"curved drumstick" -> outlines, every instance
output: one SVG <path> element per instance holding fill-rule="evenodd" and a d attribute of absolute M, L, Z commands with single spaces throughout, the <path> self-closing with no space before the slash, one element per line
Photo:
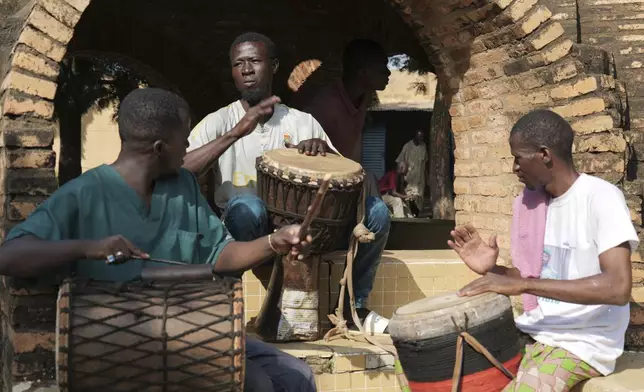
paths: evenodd
<path fill-rule="evenodd" d="M 326 174 L 323 179 L 314 199 L 312 203 L 309 207 L 300 228 L 299 237 L 301 241 L 305 240 L 309 228 L 312 222 L 318 214 L 322 204 L 324 198 L 330 184 L 331 178 L 332 178 L 331 174 Z"/>

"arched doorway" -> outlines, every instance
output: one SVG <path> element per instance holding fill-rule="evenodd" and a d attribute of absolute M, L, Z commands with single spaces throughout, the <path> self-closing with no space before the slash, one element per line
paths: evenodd
<path fill-rule="evenodd" d="M 580 169 L 618 182 L 624 176 L 624 96 L 605 61 L 596 61 L 599 51 L 572 43 L 543 1 L 533 0 L 402 0 L 341 2 L 277 1 L 210 2 L 194 0 L 180 3 L 171 1 L 41 0 L 27 2 L 17 1 L 1 11 L 7 15 L 1 50 L 3 84 L 1 130 L 3 134 L 4 230 L 22 220 L 57 187 L 51 146 L 56 123 L 52 122 L 59 64 L 67 50 L 95 50 L 120 53 L 153 66 L 179 87 L 199 117 L 233 100 L 227 67 L 228 43 L 243 30 L 259 30 L 273 37 L 283 38 L 283 67 L 290 70 L 303 59 L 324 58 L 341 48 L 348 37 L 363 36 L 377 37 L 388 49 L 422 58 L 435 68 L 441 92 L 440 101 L 444 110 L 440 127 L 452 127 L 456 148 L 454 192 L 457 223 L 472 222 L 486 234 L 498 232 L 504 258 L 508 256 L 511 199 L 521 189 L 511 172 L 511 160 L 506 141 L 513 120 L 534 107 L 550 107 L 569 119 L 577 132 L 576 159 Z M 15 334 L 38 330 L 46 335 L 38 349 L 51 364 L 52 303 L 53 289 L 38 292 L 34 297 L 20 282 L 8 281 L 2 296 L 31 309 L 43 309 L 38 321 L 17 322 L 16 306 L 7 309 Z M 26 365 L 23 377 L 51 377 L 51 365 L 36 369 Z M 14 362 L 33 358 L 33 347 L 17 348 L 13 353 Z M 288 72 L 278 82 L 285 88 Z"/>

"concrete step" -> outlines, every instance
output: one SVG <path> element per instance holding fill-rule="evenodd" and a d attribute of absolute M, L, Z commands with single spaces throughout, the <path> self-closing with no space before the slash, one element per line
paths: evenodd
<path fill-rule="evenodd" d="M 314 370 L 318 392 L 347 392 L 351 391 L 370 392 L 399 392 L 400 390 L 393 368 L 394 360 L 392 355 L 372 345 L 343 339 L 327 342 L 322 341 L 281 344 L 274 344 L 280 349 L 307 362 Z M 379 343 L 393 347 L 390 337 L 379 338 Z"/>
<path fill-rule="evenodd" d="M 574 389 L 573 392 L 644 392 L 644 352 L 625 352 L 617 361 L 615 372 L 609 376 L 592 379 L 581 384 Z"/>

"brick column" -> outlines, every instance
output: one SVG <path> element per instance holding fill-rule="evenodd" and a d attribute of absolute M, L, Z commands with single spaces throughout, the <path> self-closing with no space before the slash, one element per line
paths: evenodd
<path fill-rule="evenodd" d="M 57 90 L 58 62 L 64 57 L 66 45 L 73 35 L 73 29 L 90 0 L 40 0 L 19 10 L 18 14 L 27 17 L 15 40 L 1 88 L 0 105 L 0 163 L 2 224 L 1 237 L 16 224 L 25 219 L 37 206 L 57 189 L 57 180 L 55 174 L 55 155 L 52 149 L 54 133 L 57 125 L 54 119 L 54 98 Z M 2 386 L 4 390 L 36 388 L 43 383 L 55 378 L 54 350 L 55 344 L 55 303 L 57 287 L 39 287 L 33 282 L 2 277 L 0 281 L 1 339 Z"/>
<path fill-rule="evenodd" d="M 623 188 L 641 241 L 640 249 L 633 259 L 633 280 L 631 328 L 627 337 L 628 347 L 640 349 L 644 348 L 644 266 L 642 255 L 644 248 L 644 231 L 642 227 L 642 207 L 644 192 L 644 55 L 642 32 L 643 28 L 642 21 L 644 10 L 641 3 L 635 0 L 627 1 L 597 1 L 579 0 L 579 21 L 582 27 L 581 41 L 585 44 L 597 45 L 607 50 L 614 58 L 616 75 L 625 85 L 628 95 L 629 107 L 628 128 L 625 136 L 629 144 L 627 174 Z"/>

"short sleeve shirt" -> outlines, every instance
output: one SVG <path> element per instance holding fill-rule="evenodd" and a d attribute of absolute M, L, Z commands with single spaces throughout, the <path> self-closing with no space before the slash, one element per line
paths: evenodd
<path fill-rule="evenodd" d="M 187 170 L 181 169 L 178 175 L 156 181 L 149 209 L 135 190 L 129 186 L 118 172 L 109 165 L 103 165 L 86 172 L 63 186 L 33 212 L 27 219 L 8 233 L 7 241 L 29 234 L 43 240 L 97 240 L 120 234 L 153 258 L 166 259 L 192 264 L 216 263 L 219 254 L 232 239 L 199 191 L 195 177 Z M 78 260 L 74 266 L 77 276 L 109 281 L 123 281 L 137 278 L 142 268 L 158 264 L 149 261 L 131 260 L 119 265 L 106 265 L 104 260 Z"/>

